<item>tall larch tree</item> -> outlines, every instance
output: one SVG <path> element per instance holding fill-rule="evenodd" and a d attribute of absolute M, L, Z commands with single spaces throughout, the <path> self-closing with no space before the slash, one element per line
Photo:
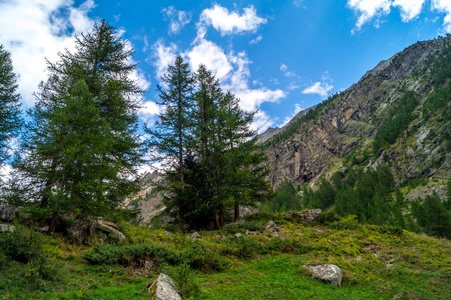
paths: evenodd
<path fill-rule="evenodd" d="M 162 109 L 162 113 L 158 115 L 159 119 L 153 128 L 147 128 L 146 131 L 150 136 L 147 145 L 156 156 L 156 160 L 163 161 L 166 165 L 166 184 L 164 188 L 167 192 L 164 201 L 172 217 L 179 221 L 179 230 L 183 232 L 186 207 L 184 172 L 185 159 L 190 151 L 191 127 L 191 119 L 193 104 L 193 78 L 188 64 L 183 59 L 180 55 L 175 58 L 174 64 L 169 66 L 166 74 L 161 77 L 162 85 L 158 87 L 160 101 L 158 103 Z"/>
<path fill-rule="evenodd" d="M 13 138 L 17 136 L 22 124 L 20 116 L 20 95 L 16 92 L 18 87 L 17 82 L 17 78 L 13 70 L 12 62 L 10 53 L 4 49 L 3 45 L 0 45 L 0 167 L 10 156 L 10 144 Z"/>

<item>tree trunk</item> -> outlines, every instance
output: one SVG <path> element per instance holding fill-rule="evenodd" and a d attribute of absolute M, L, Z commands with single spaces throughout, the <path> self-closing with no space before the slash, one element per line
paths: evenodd
<path fill-rule="evenodd" d="M 239 204 L 236 200 L 234 210 L 234 222 L 238 221 L 239 217 L 240 219 L 240 213 Z"/>
<path fill-rule="evenodd" d="M 219 205 L 220 215 L 220 226 L 223 227 L 224 225 L 224 206 L 222 203 Z"/>

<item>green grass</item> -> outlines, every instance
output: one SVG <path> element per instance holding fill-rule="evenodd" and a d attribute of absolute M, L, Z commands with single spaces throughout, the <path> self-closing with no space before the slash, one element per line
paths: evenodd
<path fill-rule="evenodd" d="M 162 231 L 122 224 L 124 232 L 131 237 L 125 245 L 116 247 L 126 251 L 130 244 L 143 243 L 168 249 L 182 261 L 189 272 L 182 276 L 176 276 L 180 269 L 177 262 L 170 262 L 158 257 L 147 257 L 155 261 L 155 269 L 147 272 L 141 265 L 120 263 L 91 265 L 83 258 L 95 248 L 91 246 L 76 246 L 66 243 L 62 237 L 44 237 L 43 251 L 49 258 L 47 263 L 57 271 L 55 278 L 32 280 L 24 275 L 31 266 L 27 263 L 9 260 L 0 267 L 0 299 L 149 299 L 149 294 L 146 287 L 162 272 L 168 273 L 176 281 L 186 277 L 185 288 L 200 287 L 191 299 L 391 299 L 395 296 L 400 299 L 446 299 L 451 289 L 451 242 L 405 231 L 394 234 L 375 226 L 358 225 L 350 229 L 339 229 L 335 226 L 310 226 L 285 220 L 283 215 L 273 216 L 282 228 L 281 238 L 272 238 L 264 234 L 255 237 L 235 238 L 234 233 L 247 228 L 258 229 L 263 222 L 258 219 L 251 224 L 219 232 L 227 238 L 223 241 L 216 238 L 217 232 L 201 232 L 202 239 L 198 241 L 187 240 L 188 234 L 166 234 Z M 343 285 L 339 287 L 326 285 L 313 278 L 302 266 L 307 263 L 332 263 L 338 265 L 344 273 Z M 227 263 L 218 270 L 213 267 L 187 267 L 191 263 L 200 259 L 205 263 L 215 264 L 218 256 L 211 256 L 212 262 L 202 257 L 202 253 L 216 253 L 224 259 L 218 263 Z"/>

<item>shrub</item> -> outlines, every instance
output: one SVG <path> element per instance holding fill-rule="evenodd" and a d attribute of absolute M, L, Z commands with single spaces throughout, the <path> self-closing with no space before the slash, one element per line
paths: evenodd
<path fill-rule="evenodd" d="M 200 292 L 200 287 L 198 283 L 194 279 L 193 272 L 189 264 L 183 263 L 175 267 L 171 267 L 165 270 L 170 276 L 174 281 L 177 287 L 179 293 L 183 299 L 196 297 Z"/>
<path fill-rule="evenodd" d="M 37 233 L 30 230 L 25 229 L 19 226 L 14 232 L 8 233 L 4 233 L 0 234 L 0 248 L 4 254 L 6 256 L 12 259 L 20 262 L 27 263 L 31 261 L 36 260 L 43 255 L 43 240 L 42 235 Z"/>
<path fill-rule="evenodd" d="M 223 249 L 223 254 L 229 254 L 235 256 L 239 258 L 250 259 L 256 256 L 257 253 L 260 249 L 260 245 L 255 241 L 251 238 L 245 237 L 235 237 L 227 240 L 226 242 L 227 248 Z"/>
<path fill-rule="evenodd" d="M 264 254 L 281 252 L 283 253 L 302 254 L 307 253 L 309 249 L 308 247 L 304 245 L 298 240 L 292 239 L 288 239 L 274 238 L 269 241 L 269 242 L 264 244 L 261 251 L 263 255 Z"/>
<path fill-rule="evenodd" d="M 329 211 L 330 212 L 326 212 L 322 213 L 318 219 L 318 223 L 321 224 L 326 225 L 331 224 L 340 220 L 340 218 L 335 212 Z"/>
<path fill-rule="evenodd" d="M 338 221 L 336 221 L 329 225 L 328 227 L 332 229 L 355 229 L 360 227 L 360 225 L 358 222 L 357 216 L 353 215 L 349 215 Z"/>

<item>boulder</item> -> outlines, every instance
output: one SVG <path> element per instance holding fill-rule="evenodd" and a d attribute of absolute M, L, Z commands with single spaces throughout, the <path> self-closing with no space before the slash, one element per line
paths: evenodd
<path fill-rule="evenodd" d="M 240 233 L 236 233 L 234 236 L 238 238 L 244 236 Z"/>
<path fill-rule="evenodd" d="M 94 234 L 96 225 L 95 224 L 92 220 L 88 219 L 79 219 L 81 220 L 76 220 L 67 230 L 68 237 L 70 241 L 78 245 L 89 242 L 89 238 Z"/>
<path fill-rule="evenodd" d="M 322 213 L 322 210 L 320 209 L 310 209 L 308 210 L 304 210 L 299 213 L 303 221 L 304 221 L 310 224 L 314 222 L 319 218 Z"/>
<path fill-rule="evenodd" d="M 8 225 L 0 224 L 0 232 L 14 232 L 16 227 L 12 225 Z"/>
<path fill-rule="evenodd" d="M 312 277 L 320 280 L 328 284 L 336 286 L 341 286 L 343 275 L 342 271 L 341 270 L 338 266 L 331 264 L 323 264 L 313 265 L 309 264 L 311 265 L 304 265 L 304 267 L 308 269 L 312 272 L 313 272 Z"/>
<path fill-rule="evenodd" d="M 168 275 L 161 273 L 159 276 L 153 283 L 150 287 L 148 291 L 152 293 L 152 299 L 163 300 L 181 300 L 182 298 L 177 292 L 176 286 L 172 280 Z"/>
<path fill-rule="evenodd" d="M 112 234 L 115 236 L 118 241 L 121 241 L 125 239 L 126 237 L 123 233 L 119 231 L 117 225 L 113 223 L 99 219 L 97 221 L 96 228 L 107 233 Z"/>
<path fill-rule="evenodd" d="M 195 232 L 191 234 L 188 238 L 191 240 L 200 239 L 201 237 L 201 235 L 197 232 Z"/>
<path fill-rule="evenodd" d="M 216 238 L 221 241 L 227 240 L 225 239 L 227 238 L 223 235 L 216 235 Z"/>
<path fill-rule="evenodd" d="M 277 227 L 275 222 L 273 221 L 268 221 L 264 226 L 264 231 L 270 233 L 279 232 L 283 230 L 279 227 Z"/>
<path fill-rule="evenodd" d="M 7 204 L 0 204 L 0 221 L 10 222 L 11 221 L 15 219 L 17 210 L 14 206 Z"/>

